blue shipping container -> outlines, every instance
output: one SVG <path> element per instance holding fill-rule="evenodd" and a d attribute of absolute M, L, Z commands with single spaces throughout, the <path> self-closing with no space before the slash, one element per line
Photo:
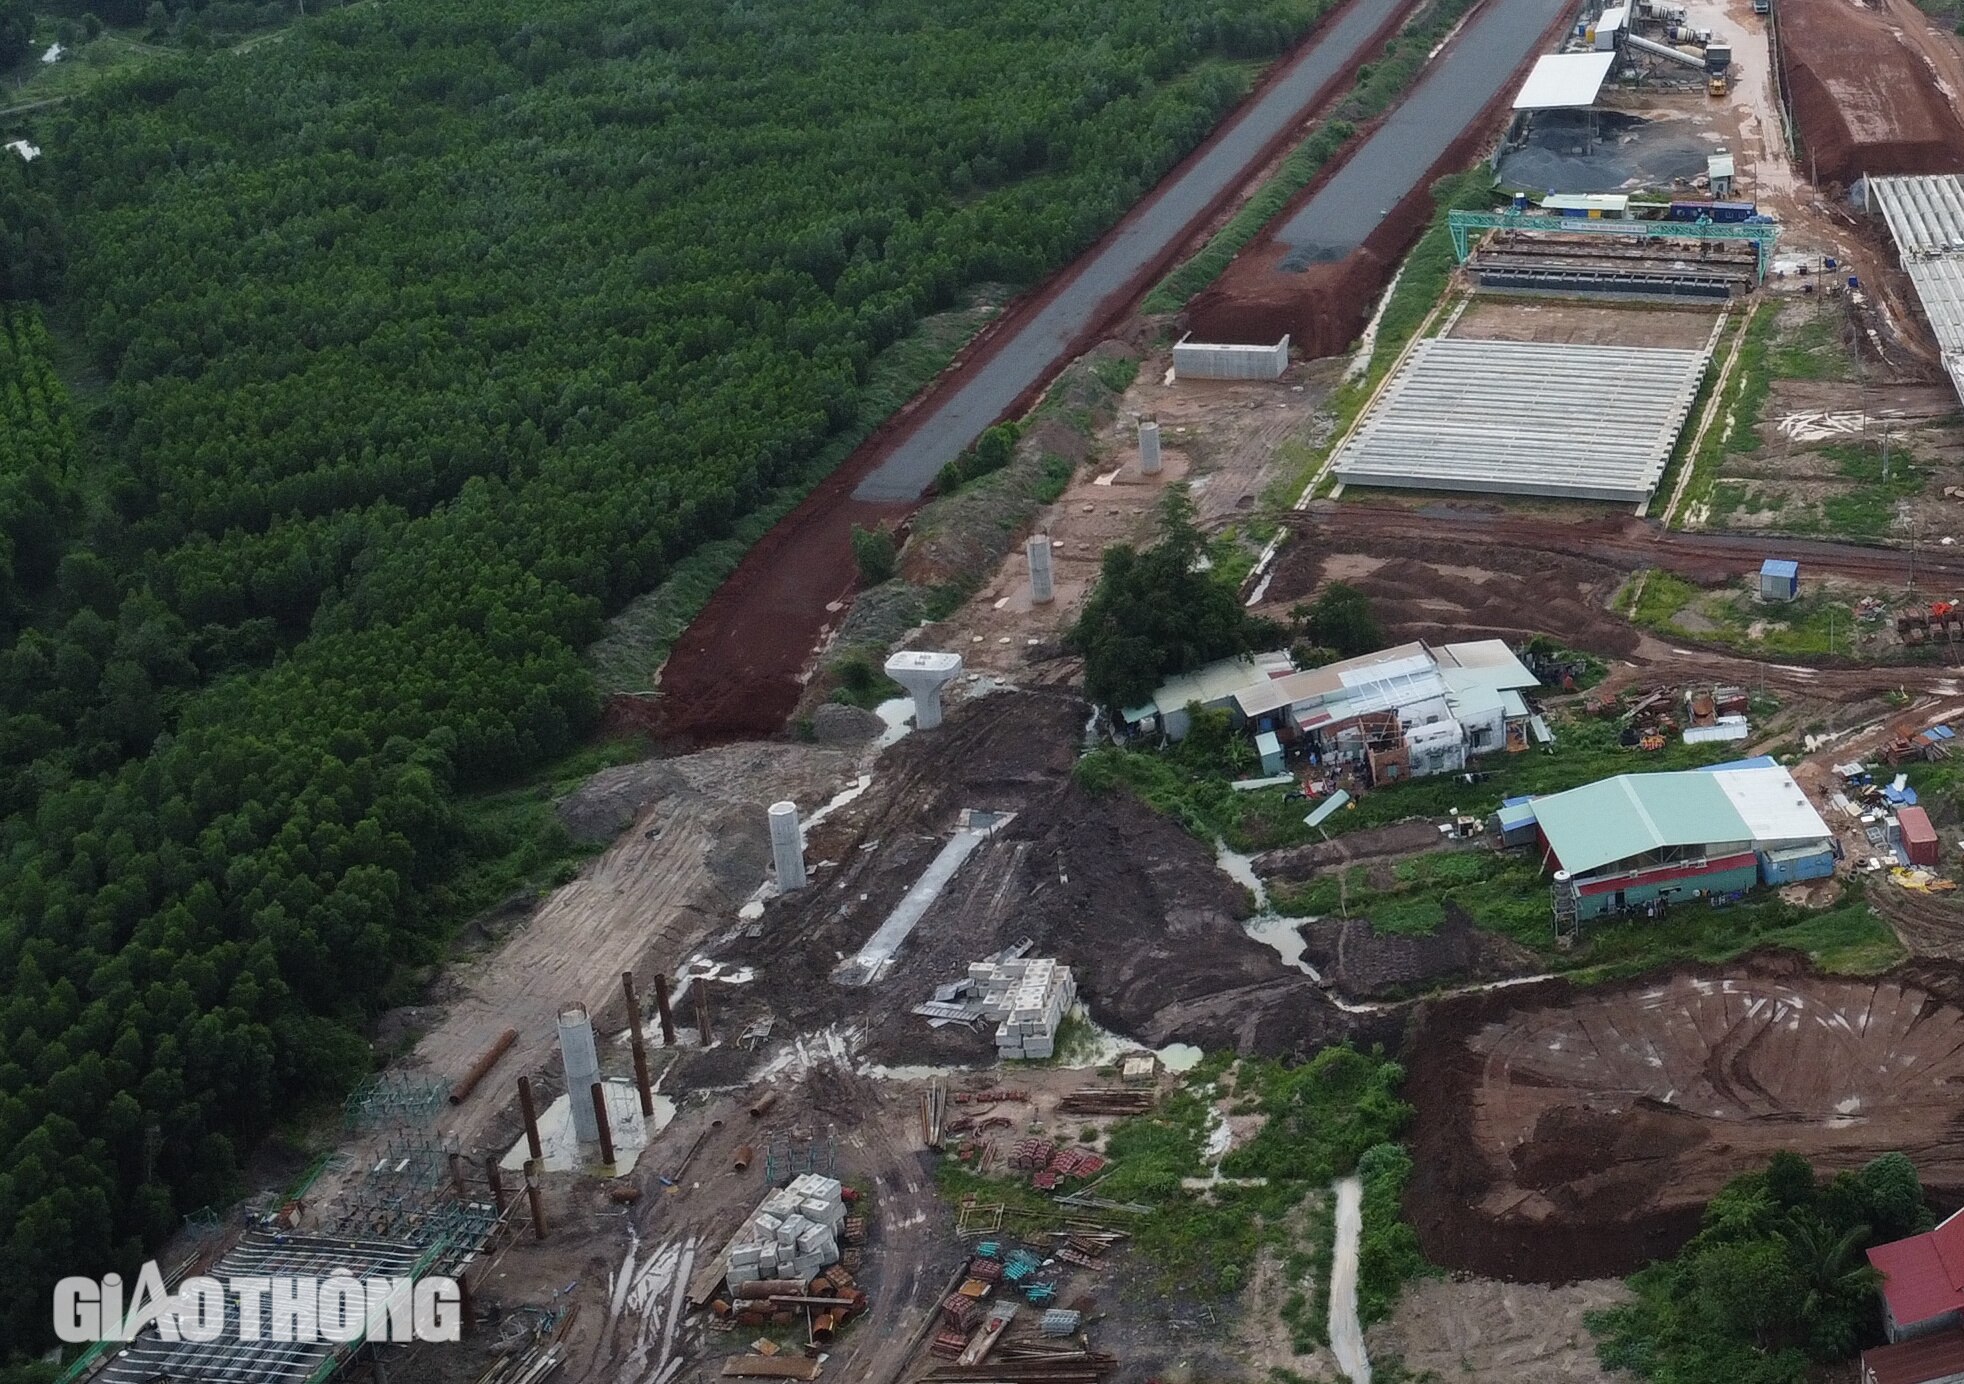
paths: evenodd
<path fill-rule="evenodd" d="M 1669 206 L 1668 219 L 1675 222 L 1692 223 L 1707 219 L 1715 223 L 1743 223 L 1756 215 L 1756 204 L 1743 202 L 1696 202 L 1674 201 Z"/>

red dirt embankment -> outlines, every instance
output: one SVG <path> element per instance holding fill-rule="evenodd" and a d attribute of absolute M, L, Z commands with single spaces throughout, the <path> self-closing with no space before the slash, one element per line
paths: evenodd
<path fill-rule="evenodd" d="M 1188 307 L 1187 324 L 1197 337 L 1227 341 L 1274 341 L 1287 332 L 1297 353 L 1309 359 L 1340 354 L 1356 340 L 1397 264 L 1416 242 L 1435 213 L 1429 187 L 1440 177 L 1467 167 L 1495 133 L 1511 108 L 1512 96 L 1537 58 L 1565 31 L 1571 18 L 1564 9 L 1495 95 L 1421 178 L 1389 211 L 1362 245 L 1344 258 L 1295 272 L 1279 267 L 1289 250 L 1274 235 L 1362 147 L 1390 112 L 1369 123 L 1270 224 L 1270 228 L 1248 248 Z"/>
<path fill-rule="evenodd" d="M 1430 1261 L 1496 1278 L 1549 1283 L 1628 1273 L 1650 1258 L 1672 1255 L 1696 1228 L 1704 1205 L 1728 1180 L 1788 1148 L 1825 1170 L 1849 1169 L 1896 1149 L 1911 1157 L 1934 1198 L 1951 1205 L 1964 1190 L 1964 1165 L 1945 1092 L 1964 1076 L 1964 1015 L 1951 996 L 1957 980 L 1927 967 L 1866 980 L 1816 976 L 1793 955 L 1770 954 L 1724 969 L 1685 967 L 1672 974 L 1587 990 L 1562 982 L 1470 996 L 1426 1007 L 1412 1033 L 1409 1094 L 1417 1109 L 1414 1175 L 1406 1205 Z"/>
<path fill-rule="evenodd" d="M 775 733 L 797 707 L 806 670 L 854 591 L 857 576 L 849 542 L 851 528 L 892 521 L 911 512 L 918 503 L 872 504 L 851 499 L 853 491 L 937 406 L 1014 339 L 1046 306 L 1110 245 L 1156 215 L 1164 193 L 1214 150 L 1266 91 L 1304 59 L 1348 6 L 1339 5 L 1288 55 L 1276 62 L 1240 106 L 1081 257 L 1011 305 L 936 379 L 889 420 L 748 554 L 677 642 L 659 678 L 661 695 L 652 719 L 642 698 L 617 697 L 608 714 L 675 740 L 704 743 Z M 1004 416 L 1019 416 L 1036 402 L 1056 370 L 1104 337 L 1113 322 L 1178 261 L 1194 233 L 1245 194 L 1247 175 L 1270 164 L 1303 134 L 1296 119 L 1260 147 L 1218 196 L 1166 237 L 1164 248 L 1101 302 L 1087 324 L 1055 357 L 1048 372 L 1007 409 Z M 1301 106 L 1304 115 L 1323 106 L 1350 77 L 1346 72 L 1324 84 Z M 1398 5 L 1369 45 L 1374 49 L 1403 22 L 1410 5 Z"/>
<path fill-rule="evenodd" d="M 1964 171 L 1964 123 L 1911 36 L 1893 25 L 1887 15 L 1839 0 L 1781 0 L 1776 31 L 1793 112 L 1803 145 L 1801 168 L 1812 167 L 1815 182 L 1849 185 L 1865 174 L 1912 174 Z"/>

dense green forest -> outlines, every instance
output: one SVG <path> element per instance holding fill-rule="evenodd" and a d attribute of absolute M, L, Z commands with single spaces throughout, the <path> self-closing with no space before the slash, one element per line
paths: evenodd
<path fill-rule="evenodd" d="M 242 1153 L 299 1103 L 333 1093 L 369 1061 L 359 1034 L 404 966 L 436 958 L 458 914 L 484 901 L 459 882 L 484 849 L 459 796 L 510 780 L 589 734 L 598 706 L 580 651 L 612 612 L 862 419 L 858 393 L 877 354 L 978 281 L 1029 282 L 1087 244 L 1207 131 L 1324 0 L 440 0 L 394 0 L 313 17 L 251 55 L 168 56 L 103 81 L 37 126 L 41 160 L 0 159 L 5 294 L 46 304 L 7 310 L 0 391 L 0 900 L 0 1341 L 22 1350 L 44 1339 L 52 1278 L 124 1267 L 192 1209 L 234 1189 Z"/>

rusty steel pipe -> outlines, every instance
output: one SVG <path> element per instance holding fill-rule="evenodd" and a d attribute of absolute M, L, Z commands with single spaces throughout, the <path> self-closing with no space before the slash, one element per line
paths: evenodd
<path fill-rule="evenodd" d="M 631 1051 L 641 1109 L 644 1118 L 653 1118 L 654 1106 L 641 1016 L 631 971 L 623 971 L 622 982 L 630 1024 Z"/>
<path fill-rule="evenodd" d="M 691 986 L 698 1023 L 700 1045 L 706 1048 L 712 1045 L 713 1037 L 710 1025 L 707 983 L 699 977 Z"/>
<path fill-rule="evenodd" d="M 754 1148 L 748 1144 L 738 1145 L 733 1158 L 733 1170 L 740 1172 L 747 1170 L 754 1157 Z"/>
<path fill-rule="evenodd" d="M 448 1098 L 450 1105 L 461 1105 L 515 1043 L 518 1036 L 517 1030 L 507 1028 L 471 1066 L 452 1088 Z"/>
<path fill-rule="evenodd" d="M 596 1081 L 591 1084 L 589 1090 L 597 1124 L 603 1164 L 612 1165 L 616 1161 L 603 1084 Z"/>
<path fill-rule="evenodd" d="M 657 974 L 654 979 L 657 1011 L 664 1046 L 671 1048 L 676 1045 L 675 1027 L 671 1008 L 668 981 L 665 975 Z"/>
<path fill-rule="evenodd" d="M 540 1160 L 534 1159 L 527 1162 L 524 1175 L 525 1186 L 536 1240 L 543 1241 L 547 1234 L 547 1225 L 543 1206 L 542 1195 L 537 1182 L 537 1172 Z"/>
<path fill-rule="evenodd" d="M 526 1130 L 529 1157 L 533 1160 L 543 1160 L 543 1150 L 529 1077 L 520 1076 L 517 1082 L 522 1118 Z"/>
<path fill-rule="evenodd" d="M 748 1114 L 754 1119 L 762 1119 L 774 1106 L 778 1102 L 779 1092 L 772 1090 L 766 1092 L 750 1105 Z"/>

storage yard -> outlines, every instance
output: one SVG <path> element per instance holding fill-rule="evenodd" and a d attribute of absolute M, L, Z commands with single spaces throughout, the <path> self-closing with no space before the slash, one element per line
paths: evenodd
<path fill-rule="evenodd" d="M 1874 12 L 1779 0 L 1771 28 L 1746 6 L 1650 4 L 1584 15 L 1544 0 L 1487 0 L 1443 43 L 1407 98 L 1367 125 L 1172 322 L 1135 313 L 1149 278 L 1200 242 L 1406 12 L 1395 3 L 1348 6 L 1158 195 L 1177 231 L 1136 218 L 1025 300 L 754 551 L 677 644 L 655 704 L 623 697 L 615 723 L 662 728 L 662 756 L 599 773 L 556 805 L 572 835 L 606 847 L 569 882 L 481 919 L 421 1002 L 383 1018 L 404 1057 L 351 1099 L 338 1143 L 220 1227 L 186 1233 L 183 1264 L 309 1263 L 316 1252 L 461 1273 L 475 1300 L 467 1349 L 369 1347 L 359 1368 L 441 1384 L 773 1378 L 952 1384 L 1370 1376 L 1366 1353 L 1449 1377 L 1603 1379 L 1583 1318 L 1625 1292 L 1606 1280 L 1678 1251 L 1721 1186 L 1784 1148 L 1833 1172 L 1900 1149 L 1946 1210 L 1964 1200 L 1946 1093 L 1964 1078 L 1964 817 L 1950 746 L 1964 726 L 1964 428 L 1960 428 L 1964 136 L 1948 74 Z M 831 639 L 852 625 L 851 525 L 899 518 L 980 428 L 1038 397 L 1052 365 L 1108 336 L 1088 365 L 1124 364 L 1108 400 L 1031 419 L 1021 455 L 1067 462 L 1035 521 L 983 558 L 923 509 L 900 534 L 900 577 L 937 594 L 866 663 L 874 693 L 832 700 Z M 1293 636 L 1175 673 L 1137 705 L 1091 708 L 1066 634 L 1114 544 L 1150 545 L 1166 494 L 1181 486 L 1243 605 Z M 1315 1132 L 1259 1083 L 1343 1042 L 1402 1062 L 1403 1213 L 1431 1265 L 1374 1324 L 1358 1321 L 1358 1188 L 1350 1178 L 1237 1175 L 1267 1127 Z M 1432 214 L 1428 182 L 1489 153 L 1500 175 L 1485 206 L 1436 218 L 1443 287 L 1381 352 L 1371 306 Z M 141 1342 L 95 1378 L 318 1379 L 326 1353 L 225 1361 Z M 1381 639 L 1363 650 L 1310 647 L 1301 612 L 1339 583 L 1367 602 Z"/>

